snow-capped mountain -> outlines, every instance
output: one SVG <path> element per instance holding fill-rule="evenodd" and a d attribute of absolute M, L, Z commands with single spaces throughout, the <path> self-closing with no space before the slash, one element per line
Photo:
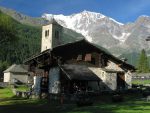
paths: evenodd
<path fill-rule="evenodd" d="M 103 15 L 103 14 L 92 12 L 87 11 L 83 11 L 83 12 L 76 14 L 71 15 L 69 16 L 65 16 L 61 14 L 61 15 L 44 14 L 43 13 L 42 17 L 48 19 L 46 20 L 50 20 L 54 18 L 57 22 L 63 26 L 76 31 L 77 32 L 78 32 L 85 36 L 88 40 L 92 42 L 92 35 L 91 33 L 93 29 L 94 26 L 94 29 L 96 25 L 99 24 L 98 28 L 100 25 L 102 30 L 103 29 L 105 28 L 102 28 L 106 26 L 106 23 L 108 28 L 114 27 L 110 25 L 112 24 L 111 23 L 116 25 L 118 27 L 122 26 L 123 24 L 118 22 L 111 18 L 109 18 Z M 126 34 L 125 33 L 121 34 L 120 33 L 118 38 L 117 34 L 118 33 L 113 30 L 110 30 L 109 33 L 116 39 L 122 41 L 124 41 L 124 39 L 123 39 Z M 116 29 L 118 28 L 113 28 Z M 91 27 L 92 25 L 92 29 Z"/>
<path fill-rule="evenodd" d="M 85 36 L 86 39 L 93 43 L 95 43 L 104 47 L 115 53 L 122 53 L 126 51 L 138 51 L 144 48 L 145 49 L 150 49 L 150 44 L 144 40 L 150 35 L 150 17 L 148 16 L 141 16 L 134 22 L 136 23 L 131 23 L 125 24 L 118 22 L 115 20 L 102 14 L 88 11 L 83 11 L 83 12 L 66 16 L 62 15 L 43 14 L 42 17 L 48 20 L 50 20 L 53 18 L 61 25 L 65 27 L 73 30 L 80 33 Z"/>

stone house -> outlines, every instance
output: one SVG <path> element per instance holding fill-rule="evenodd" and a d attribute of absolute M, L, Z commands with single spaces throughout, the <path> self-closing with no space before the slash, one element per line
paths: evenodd
<path fill-rule="evenodd" d="M 72 94 L 78 91 L 84 90 L 85 91 L 99 92 L 104 91 L 125 90 L 131 87 L 131 79 L 132 73 L 135 69 L 133 66 L 117 58 L 111 54 L 105 49 L 101 47 L 91 43 L 84 39 L 69 43 L 65 44 L 61 43 L 63 32 L 63 27 L 58 24 L 58 23 L 54 21 L 47 25 L 43 26 L 42 35 L 41 51 L 42 52 L 37 55 L 32 56 L 31 58 L 26 59 L 24 63 L 29 65 L 29 69 L 34 73 L 41 82 L 37 85 L 33 87 L 35 87 L 42 88 L 38 91 L 42 92 L 46 92 L 51 94 L 55 94 L 66 93 Z M 44 73 L 38 74 L 36 74 L 36 69 L 42 69 Z"/>
<path fill-rule="evenodd" d="M 7 69 L 4 71 L 4 78 L 3 82 L 11 83 L 18 82 L 16 81 L 24 83 L 28 83 L 28 70 L 27 70 L 21 65 L 14 64 L 12 65 Z"/>

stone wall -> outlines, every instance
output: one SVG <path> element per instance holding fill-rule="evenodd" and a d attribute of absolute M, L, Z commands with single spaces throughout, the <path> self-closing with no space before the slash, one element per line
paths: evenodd
<path fill-rule="evenodd" d="M 58 67 L 54 67 L 50 69 L 49 74 L 49 93 L 53 94 L 57 94 L 60 93 L 60 69 Z"/>
<path fill-rule="evenodd" d="M 2 82 L 10 82 L 10 72 L 6 72 L 8 73 L 4 73 L 4 81 Z"/>
<path fill-rule="evenodd" d="M 89 84 L 93 87 L 95 87 L 94 89 L 98 89 L 98 87 L 101 91 L 106 90 L 116 90 L 117 85 L 116 81 L 117 77 L 116 79 L 117 76 L 116 73 L 110 73 L 105 71 L 101 68 L 99 68 L 89 67 L 90 70 L 100 78 L 100 82 L 101 80 L 99 87 L 95 82 L 95 86 L 93 84 Z"/>
<path fill-rule="evenodd" d="M 33 91 L 36 95 L 40 95 L 41 91 L 41 80 L 42 76 L 34 76 L 33 81 L 34 79 L 34 83 L 32 89 L 33 87 Z"/>
<path fill-rule="evenodd" d="M 105 84 L 107 85 L 108 90 L 116 90 L 117 88 L 117 74 L 115 73 L 110 73 L 106 72 L 106 76 L 105 74 L 106 78 Z"/>
<path fill-rule="evenodd" d="M 28 81 L 28 74 L 26 73 L 13 73 L 7 72 L 9 73 L 4 73 L 4 82 L 13 83 L 18 80 L 19 81 L 23 83 L 27 83 Z"/>
<path fill-rule="evenodd" d="M 132 84 L 132 73 L 129 71 L 125 73 L 125 78 L 126 86 L 127 90 L 129 88 L 131 88 Z"/>
<path fill-rule="evenodd" d="M 124 71 L 124 70 L 120 68 L 117 64 L 111 61 L 108 61 L 108 63 L 106 67 L 104 68 L 108 69 L 112 69 L 116 71 Z"/>
<path fill-rule="evenodd" d="M 106 69 L 112 69 L 116 70 L 116 74 L 118 70 L 119 71 L 123 71 L 121 72 L 125 73 L 125 80 L 126 84 L 125 82 L 125 88 L 131 88 L 132 84 L 132 74 L 129 70 L 128 72 L 125 71 L 116 64 L 111 61 L 109 61 L 108 66 L 107 65 Z"/>

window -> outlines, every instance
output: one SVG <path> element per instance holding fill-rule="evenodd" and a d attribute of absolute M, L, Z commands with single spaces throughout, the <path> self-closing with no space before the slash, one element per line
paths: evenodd
<path fill-rule="evenodd" d="M 45 37 L 49 36 L 49 30 L 46 30 L 45 33 Z"/>
<path fill-rule="evenodd" d="M 91 61 L 91 54 L 86 54 L 85 57 L 85 61 Z"/>
<path fill-rule="evenodd" d="M 55 33 L 55 38 L 58 39 L 59 39 L 59 31 L 56 30 Z"/>

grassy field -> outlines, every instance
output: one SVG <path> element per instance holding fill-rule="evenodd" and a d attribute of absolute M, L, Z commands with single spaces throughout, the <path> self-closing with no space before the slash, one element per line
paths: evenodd
<path fill-rule="evenodd" d="M 150 80 L 134 80 L 133 79 L 132 84 L 150 84 Z"/>
<path fill-rule="evenodd" d="M 104 95 L 99 97 L 94 103 L 93 106 L 77 107 L 75 103 L 71 103 L 71 102 L 61 105 L 59 101 L 53 101 L 41 100 L 33 99 L 17 98 L 13 95 L 10 88 L 5 88 L 7 89 L 0 89 L 0 113 L 150 113 L 150 102 L 148 102 L 144 99 L 142 97 L 140 94 L 136 94 L 124 95 L 124 101 L 119 103 L 115 103 L 111 102 L 111 96 Z"/>
<path fill-rule="evenodd" d="M 6 98 L 10 98 L 14 96 L 11 90 L 11 88 L 0 88 L 0 99 Z"/>
<path fill-rule="evenodd" d="M 21 85 L 17 87 L 16 90 L 19 91 L 29 91 L 29 87 L 25 85 Z"/>

